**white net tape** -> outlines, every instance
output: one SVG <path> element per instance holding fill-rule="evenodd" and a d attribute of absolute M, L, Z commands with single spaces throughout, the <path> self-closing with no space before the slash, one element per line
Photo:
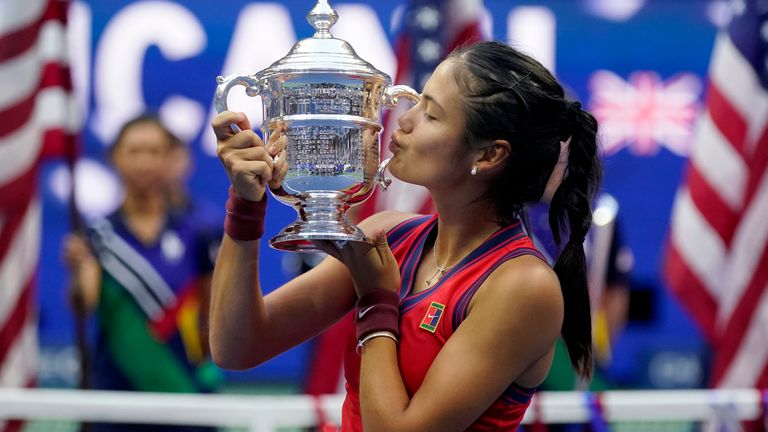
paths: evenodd
<path fill-rule="evenodd" d="M 268 396 L 202 395 L 34 389 L 6 389 L 0 389 L 0 420 L 51 420 L 75 422 L 114 422 L 201 425 L 244 428 L 252 432 L 267 432 L 289 427 L 309 427 L 317 425 L 316 400 L 308 396 Z M 593 422 L 598 417 L 614 426 L 612 430 L 628 431 L 669 430 L 692 430 L 692 423 L 716 425 L 717 430 L 739 430 L 739 421 L 759 419 L 764 414 L 762 393 L 756 389 L 737 390 L 631 391 L 611 391 L 602 393 L 599 397 L 584 392 L 538 392 L 526 415 L 524 423 L 533 423 L 537 414 L 541 422 L 548 424 Z M 342 396 L 322 396 L 318 401 L 330 421 L 340 423 Z M 657 425 L 648 429 L 649 422 Z"/>

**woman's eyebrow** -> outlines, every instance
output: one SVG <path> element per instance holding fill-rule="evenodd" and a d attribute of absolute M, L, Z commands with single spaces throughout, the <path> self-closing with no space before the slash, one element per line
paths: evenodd
<path fill-rule="evenodd" d="M 442 113 L 445 113 L 445 110 L 443 108 L 437 101 L 433 96 L 426 94 L 422 94 L 422 98 L 428 102 L 428 103 L 432 104 L 438 108 Z"/>

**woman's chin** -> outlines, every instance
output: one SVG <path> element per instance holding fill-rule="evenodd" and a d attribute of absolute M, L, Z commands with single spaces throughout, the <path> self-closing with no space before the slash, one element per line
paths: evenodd
<path fill-rule="evenodd" d="M 402 175 L 402 168 L 399 163 L 394 156 L 387 166 L 387 170 L 389 175 L 399 181 L 408 182 Z"/>
<path fill-rule="evenodd" d="M 430 180 L 428 176 L 425 176 L 423 171 L 418 168 L 420 167 L 409 166 L 396 156 L 394 156 L 387 167 L 388 174 L 399 181 L 405 183 L 426 187 Z"/>
<path fill-rule="evenodd" d="M 129 190 L 137 195 L 145 196 L 154 194 L 163 189 L 163 184 L 151 183 L 136 183 L 131 185 L 126 185 L 126 190 Z"/>
<path fill-rule="evenodd" d="M 420 186 L 424 186 L 423 182 L 419 180 L 419 178 L 408 174 L 408 173 L 390 171 L 390 177 L 400 182 Z"/>

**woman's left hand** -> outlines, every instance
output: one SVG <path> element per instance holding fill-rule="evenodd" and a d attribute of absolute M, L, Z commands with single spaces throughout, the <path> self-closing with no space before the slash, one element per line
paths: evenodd
<path fill-rule="evenodd" d="M 322 251 L 342 262 L 350 271 L 358 297 L 360 297 L 377 289 L 383 289 L 395 292 L 399 291 L 401 280 L 398 264 L 388 245 L 386 235 L 383 230 L 378 230 L 373 236 L 371 243 L 365 242 L 351 242 L 341 245 L 333 241 L 320 241 L 314 242 Z"/>

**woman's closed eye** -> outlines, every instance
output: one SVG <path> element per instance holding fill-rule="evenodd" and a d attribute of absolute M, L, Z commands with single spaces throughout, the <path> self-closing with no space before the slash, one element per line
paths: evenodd
<path fill-rule="evenodd" d="M 424 118 L 429 121 L 436 120 L 436 117 L 435 117 L 431 115 L 427 112 L 425 111 L 423 114 Z"/>

